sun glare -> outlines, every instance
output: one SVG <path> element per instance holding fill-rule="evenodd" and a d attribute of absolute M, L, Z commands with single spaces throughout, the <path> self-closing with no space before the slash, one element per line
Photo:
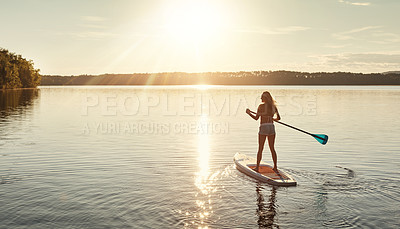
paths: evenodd
<path fill-rule="evenodd" d="M 206 90 L 211 88 L 215 86 L 216 85 L 209 85 L 204 84 L 200 85 L 192 85 L 190 86 L 199 90 Z"/>
<path fill-rule="evenodd" d="M 216 6 L 206 2 L 207 1 L 188 1 L 183 3 L 172 6 L 166 10 L 166 19 L 165 28 L 168 34 L 176 39 L 180 41 L 191 42 L 200 42 L 208 38 L 216 33 L 221 23 L 221 12 L 217 10 Z"/>

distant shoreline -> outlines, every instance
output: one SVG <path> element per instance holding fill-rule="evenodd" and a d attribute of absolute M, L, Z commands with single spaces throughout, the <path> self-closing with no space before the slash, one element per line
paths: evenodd
<path fill-rule="evenodd" d="M 219 85 L 205 84 L 177 85 L 75 85 L 70 84 L 66 85 L 40 85 L 36 88 L 25 88 L 7 89 L 3 89 L 1 90 L 6 90 L 31 89 L 35 89 L 49 87 L 81 87 L 90 86 L 97 87 L 117 86 L 136 87 L 134 86 L 141 87 L 151 86 L 168 87 L 168 86 L 175 87 L 179 87 L 183 86 L 192 87 L 199 87 L 203 86 L 208 87 L 206 86 L 217 87 L 232 87 L 253 86 L 278 86 L 276 87 L 285 86 L 309 86 L 322 87 L 326 86 L 327 87 L 331 86 L 334 87 L 338 86 L 339 87 L 344 86 L 342 87 L 349 86 L 371 86 L 371 87 L 375 86 L 390 87 L 390 86 L 399 87 L 400 85 L 400 84 L 385 84 L 387 85 L 379 84 L 368 84 L 358 85 L 356 84 L 352 85 L 348 84 L 344 85 L 331 84 L 331 85 L 326 84 L 322 85 L 287 85 L 289 84 L 283 85 L 266 85 L 268 84 L 260 85 L 262 84 L 256 85 L 248 85 L 250 84 L 244 85 Z"/>
<path fill-rule="evenodd" d="M 170 85 L 234 85 L 238 86 L 245 85 L 295 85 L 299 86 L 304 85 L 316 86 L 333 85 L 343 86 L 348 85 L 400 85 L 400 74 L 396 73 L 377 73 L 365 74 L 361 73 L 339 72 L 330 73 L 322 72 L 312 73 L 304 72 L 282 71 L 248 71 L 246 72 L 217 72 L 195 73 L 174 72 L 160 73 L 115 74 L 87 75 L 72 76 L 46 75 L 42 76 L 41 82 L 41 86 L 92 85 L 101 85 L 105 86 L 110 85 Z"/>
<path fill-rule="evenodd" d="M 0 88 L 0 91 L 10 91 L 25 90 L 36 90 L 39 88 L 35 87 L 30 87 L 26 88 Z M 40 84 L 39 86 L 41 86 Z"/>

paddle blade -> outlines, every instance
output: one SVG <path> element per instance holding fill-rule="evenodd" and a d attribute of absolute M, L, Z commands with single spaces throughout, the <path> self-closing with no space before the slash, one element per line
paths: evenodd
<path fill-rule="evenodd" d="M 324 134 L 313 134 L 312 136 L 320 143 L 324 145 L 328 142 L 328 136 Z"/>

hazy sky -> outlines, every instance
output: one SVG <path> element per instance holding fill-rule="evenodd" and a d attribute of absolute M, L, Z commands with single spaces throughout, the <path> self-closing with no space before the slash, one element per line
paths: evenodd
<path fill-rule="evenodd" d="M 0 46 L 34 61 L 36 68 L 40 68 L 42 74 L 59 74 L 63 75 L 179 71 L 192 72 L 215 71 L 267 70 L 324 71 L 380 72 L 400 69 L 400 0 L 220 0 L 207 1 L 143 0 L 139 1 L 127 0 L 14 0 L 0 0 Z"/>

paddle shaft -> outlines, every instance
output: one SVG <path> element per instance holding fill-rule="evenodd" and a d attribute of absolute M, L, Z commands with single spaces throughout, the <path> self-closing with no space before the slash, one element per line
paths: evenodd
<path fill-rule="evenodd" d="M 323 140 L 324 140 L 324 139 L 316 135 L 300 129 L 285 123 L 278 121 L 277 121 L 273 120 L 278 123 L 294 129 L 309 135 L 314 136 L 312 137 L 317 138 Z M 256 114 L 258 113 L 251 111 L 250 111 L 251 113 Z"/>

